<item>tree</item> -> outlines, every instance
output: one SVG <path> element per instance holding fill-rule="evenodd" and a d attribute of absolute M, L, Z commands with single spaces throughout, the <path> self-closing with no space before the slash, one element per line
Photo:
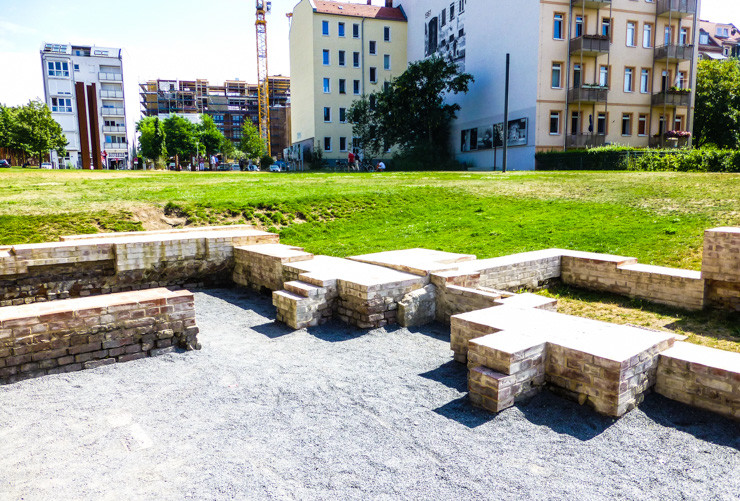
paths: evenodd
<path fill-rule="evenodd" d="M 262 157 L 265 153 L 264 143 L 260 135 L 258 130 L 251 121 L 246 121 L 242 128 L 242 137 L 239 144 L 239 149 L 244 152 L 247 158 L 254 160 Z"/>
<path fill-rule="evenodd" d="M 698 64 L 694 127 L 695 144 L 699 146 L 712 145 L 722 148 L 737 149 L 740 145 L 740 59 L 728 59 L 723 61 L 715 60 L 701 60 Z"/>
<path fill-rule="evenodd" d="M 177 156 L 180 160 L 189 159 L 196 155 L 198 144 L 198 136 L 196 126 L 190 121 L 178 115 L 172 115 L 163 121 L 163 127 L 165 135 L 165 143 L 168 154 L 172 156 Z"/>
<path fill-rule="evenodd" d="M 14 128 L 15 117 L 14 114 L 14 109 L 0 105 L 0 148 L 14 148 L 12 140 L 12 132 Z"/>
<path fill-rule="evenodd" d="M 361 141 L 364 146 L 376 151 L 384 150 L 392 146 L 398 146 L 404 151 L 417 150 L 434 151 L 436 156 L 450 156 L 449 141 L 450 125 L 460 108 L 457 104 L 446 104 L 445 97 L 450 94 L 466 93 L 474 79 L 472 75 L 460 72 L 455 63 L 438 57 L 434 57 L 411 64 L 407 70 L 383 90 L 354 102 L 348 113 L 348 120 L 354 125 L 353 132 Z"/>
<path fill-rule="evenodd" d="M 216 153 L 223 150 L 225 137 L 217 127 L 211 116 L 203 114 L 201 116 L 201 123 L 197 126 L 200 142 L 203 148 L 202 149 L 209 158 Z"/>
<path fill-rule="evenodd" d="M 156 117 L 144 117 L 136 123 L 136 130 L 140 133 L 139 144 L 139 148 L 142 156 L 156 163 L 161 163 L 162 160 L 167 157 L 166 142 L 166 135 L 161 121 Z"/>
<path fill-rule="evenodd" d="M 52 150 L 56 151 L 58 156 L 62 157 L 66 156 L 66 146 L 68 142 L 63 133 L 62 127 L 52 118 L 51 112 L 46 104 L 38 100 L 34 100 L 16 110 L 10 133 L 13 142 L 17 148 L 37 157 L 40 166 L 43 159 L 43 155 Z"/>

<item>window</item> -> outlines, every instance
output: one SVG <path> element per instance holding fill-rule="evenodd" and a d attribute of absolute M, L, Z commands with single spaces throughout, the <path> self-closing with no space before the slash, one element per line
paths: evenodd
<path fill-rule="evenodd" d="M 360 81 L 358 80 L 354 80 L 353 83 L 353 91 L 354 95 L 360 95 Z"/>
<path fill-rule="evenodd" d="M 459 13 L 463 13 L 465 10 L 465 5 L 467 0 L 459 0 L 459 10 L 458 8 Z"/>
<path fill-rule="evenodd" d="M 683 116 L 676 115 L 674 118 L 674 130 L 683 130 Z"/>
<path fill-rule="evenodd" d="M 722 27 L 718 26 L 716 29 L 716 36 L 721 37 L 728 37 L 729 31 L 727 27 Z"/>
<path fill-rule="evenodd" d="M 104 140 L 106 144 L 125 144 L 126 142 L 125 138 L 122 136 L 116 136 L 104 135 Z"/>
<path fill-rule="evenodd" d="M 339 93 L 342 94 L 346 94 L 346 80 L 344 79 L 339 79 Z"/>
<path fill-rule="evenodd" d="M 672 40 L 672 30 L 671 26 L 665 26 L 664 35 L 664 45 L 670 45 Z"/>
<path fill-rule="evenodd" d="M 449 18 L 451 22 L 455 17 L 455 4 L 454 2 L 450 4 L 450 13 Z"/>
<path fill-rule="evenodd" d="M 652 24 L 645 23 L 643 27 L 643 48 L 652 48 L 652 28 L 653 28 Z"/>
<path fill-rule="evenodd" d="M 325 36 L 329 36 L 330 33 L 329 28 L 329 21 L 325 21 L 327 20 L 323 21 L 322 22 L 322 34 Z"/>
<path fill-rule="evenodd" d="M 573 75 L 573 88 L 579 88 L 581 87 L 581 83 L 582 69 L 581 64 L 575 63 L 574 62 Z"/>
<path fill-rule="evenodd" d="M 360 53 L 358 52 L 354 52 L 353 55 L 353 67 L 358 68 L 360 67 Z"/>
<path fill-rule="evenodd" d="M 330 79 L 328 78 L 324 78 L 323 81 L 323 92 L 326 93 L 330 93 L 331 91 Z"/>
<path fill-rule="evenodd" d="M 354 39 L 360 38 L 360 25 L 358 24 L 353 24 L 353 38 L 356 38 Z"/>
<path fill-rule="evenodd" d="M 606 135 L 607 129 L 607 116 L 605 112 L 599 112 L 597 116 L 597 135 Z"/>
<path fill-rule="evenodd" d="M 631 22 L 627 22 L 627 26 L 626 45 L 630 47 L 636 47 L 636 27 L 635 22 Z"/>
<path fill-rule="evenodd" d="M 63 77 L 69 77 L 69 70 L 67 62 L 57 61 L 48 61 L 47 64 L 48 72 L 48 76 Z"/>
<path fill-rule="evenodd" d="M 370 67 L 369 72 L 369 77 L 371 82 L 373 83 L 377 83 L 377 69 L 374 67 Z"/>
<path fill-rule="evenodd" d="M 609 75 L 608 68 L 609 67 L 601 65 L 599 71 L 599 85 L 605 87 L 609 86 Z"/>
<path fill-rule="evenodd" d="M 376 55 L 377 53 L 377 45 L 376 41 L 369 41 L 369 54 L 372 55 Z"/>
<path fill-rule="evenodd" d="M 71 99 L 65 98 L 52 98 L 52 111 L 54 112 L 67 113 L 71 113 L 72 111 Z"/>
<path fill-rule="evenodd" d="M 384 69 L 386 70 L 390 70 L 391 68 L 391 56 L 387 54 L 385 55 L 384 56 Z"/>
<path fill-rule="evenodd" d="M 331 122 L 331 108 L 329 107 L 324 107 L 323 110 L 324 118 L 324 122 Z"/>
<path fill-rule="evenodd" d="M 553 38 L 557 40 L 563 40 L 563 14 L 557 13 L 554 14 L 553 29 Z"/>
<path fill-rule="evenodd" d="M 74 63 L 73 68 L 75 72 L 79 72 L 80 70 L 79 64 L 75 64 Z"/>
<path fill-rule="evenodd" d="M 339 122 L 342 123 L 346 123 L 346 108 L 339 108 Z"/>
<path fill-rule="evenodd" d="M 601 35 L 604 36 L 610 37 L 610 28 L 611 22 L 610 18 L 602 18 L 601 31 Z"/>
<path fill-rule="evenodd" d="M 561 71 L 562 67 L 561 63 L 552 63 L 551 83 L 551 87 L 556 89 L 561 88 Z"/>
<path fill-rule="evenodd" d="M 632 122 L 632 115 L 628 113 L 624 113 L 622 117 L 622 135 L 624 136 L 628 136 L 632 135 L 631 120 Z"/>
<path fill-rule="evenodd" d="M 346 152 L 347 150 L 347 138 L 345 137 L 340 137 L 339 140 L 339 148 L 341 152 Z"/>
<path fill-rule="evenodd" d="M 324 137 L 324 150 L 327 152 L 331 152 L 332 150 L 332 142 L 331 137 Z"/>
<path fill-rule="evenodd" d="M 648 120 L 648 116 L 644 114 L 640 114 L 638 118 L 638 136 L 647 136 L 648 132 L 648 125 L 647 127 Z"/>
<path fill-rule="evenodd" d="M 624 92 L 633 92 L 633 84 L 634 68 L 625 68 L 624 85 Z"/>
<path fill-rule="evenodd" d="M 575 38 L 579 37 L 583 35 L 583 27 L 584 21 L 583 16 L 576 16 L 575 25 Z"/>
<path fill-rule="evenodd" d="M 330 51 L 326 49 L 324 49 L 323 52 L 323 58 L 322 56 L 323 65 L 327 66 L 330 65 Z"/>
<path fill-rule="evenodd" d="M 686 73 L 683 71 L 679 71 L 677 75 L 677 79 L 676 83 L 677 87 L 683 89 L 687 88 L 687 86 Z"/>
<path fill-rule="evenodd" d="M 580 131 L 580 114 L 578 111 L 574 111 L 573 113 L 572 111 L 571 122 L 571 126 L 570 131 L 572 135 L 577 135 Z"/>
<path fill-rule="evenodd" d="M 684 46 L 688 45 L 689 36 L 688 35 L 688 28 L 682 28 L 680 29 L 679 38 L 679 44 Z"/>
<path fill-rule="evenodd" d="M 386 42 L 390 42 L 391 40 L 391 29 L 389 26 L 385 26 L 384 29 L 384 41 Z"/>
<path fill-rule="evenodd" d="M 345 37 L 345 23 L 343 22 L 339 22 L 338 25 L 338 36 L 341 37 Z"/>
<path fill-rule="evenodd" d="M 640 93 L 649 93 L 649 80 L 650 70 L 645 68 L 641 69 L 640 86 Z"/>
<path fill-rule="evenodd" d="M 550 135 L 560 135 L 560 111 L 552 111 L 550 114 Z"/>
<path fill-rule="evenodd" d="M 705 45 L 709 43 L 709 38 L 708 33 L 702 32 L 700 34 L 700 44 L 704 44 Z"/>
<path fill-rule="evenodd" d="M 447 22 L 447 18 L 446 17 L 447 10 L 445 9 L 443 9 L 440 14 L 440 26 L 442 27 L 446 26 Z"/>
<path fill-rule="evenodd" d="M 346 63 L 345 58 L 345 51 L 341 50 L 339 51 L 338 52 L 338 65 L 343 67 Z"/>

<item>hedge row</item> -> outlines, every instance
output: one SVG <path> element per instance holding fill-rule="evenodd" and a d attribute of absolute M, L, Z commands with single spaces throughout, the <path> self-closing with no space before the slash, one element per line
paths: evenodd
<path fill-rule="evenodd" d="M 740 150 L 701 149 L 669 150 L 641 150 L 622 147 L 605 147 L 585 150 L 540 153 L 536 154 L 536 170 L 550 171 L 555 170 L 596 170 L 665 171 L 690 172 L 740 172 Z"/>

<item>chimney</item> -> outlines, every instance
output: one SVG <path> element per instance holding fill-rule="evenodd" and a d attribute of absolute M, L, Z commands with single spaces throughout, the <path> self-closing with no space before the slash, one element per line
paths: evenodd
<path fill-rule="evenodd" d="M 372 0 L 367 0 L 367 5 L 371 5 L 372 4 Z"/>
<path fill-rule="evenodd" d="M 393 6 L 393 0 L 386 0 L 385 2 L 385 6 L 389 8 L 392 8 Z"/>

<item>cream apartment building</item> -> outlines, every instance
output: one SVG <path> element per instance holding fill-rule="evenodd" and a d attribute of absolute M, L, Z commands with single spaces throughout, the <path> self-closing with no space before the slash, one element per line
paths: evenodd
<path fill-rule="evenodd" d="M 448 96 L 448 101 L 458 103 L 461 108 L 453 125 L 450 145 L 458 159 L 478 169 L 501 168 L 503 140 L 508 143 L 509 169 L 526 170 L 535 169 L 535 152 L 620 144 L 641 147 L 687 143 L 687 138 L 669 139 L 664 136 L 667 131 L 692 129 L 698 31 L 696 22 L 700 0 L 428 0 L 394 0 L 394 6 L 402 9 L 408 20 L 408 58 L 413 61 L 436 55 L 450 59 L 476 78 L 466 95 Z M 510 86 L 508 123 L 504 124 L 504 87 L 505 59 L 507 52 L 510 56 Z"/>
<path fill-rule="evenodd" d="M 345 161 L 353 146 L 360 147 L 353 139 L 352 125 L 347 122 L 347 111 L 356 99 L 382 89 L 385 84 L 405 71 L 407 64 L 406 18 L 401 10 L 392 7 L 388 1 L 384 7 L 365 4 L 357 4 L 318 0 L 302 0 L 294 7 L 290 30 L 290 52 L 291 74 L 290 89 L 292 101 L 291 118 L 291 135 L 293 148 L 313 151 L 317 145 L 323 152 L 324 159 L 330 162 Z"/>

